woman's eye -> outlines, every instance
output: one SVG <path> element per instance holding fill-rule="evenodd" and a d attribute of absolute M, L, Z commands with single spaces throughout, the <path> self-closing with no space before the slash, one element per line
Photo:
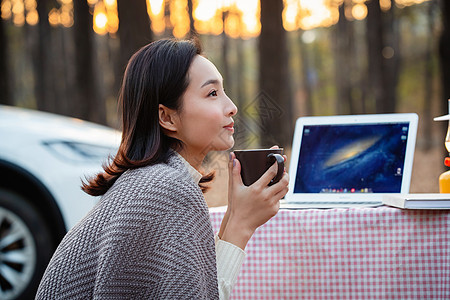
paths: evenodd
<path fill-rule="evenodd" d="M 209 96 L 215 96 L 213 97 L 217 96 L 217 92 L 218 91 L 214 90 L 207 95 Z"/>

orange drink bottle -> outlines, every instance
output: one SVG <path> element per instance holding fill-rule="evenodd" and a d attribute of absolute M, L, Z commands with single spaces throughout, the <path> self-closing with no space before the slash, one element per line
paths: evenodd
<path fill-rule="evenodd" d="M 439 177 L 439 189 L 440 193 L 450 193 L 450 171 L 449 171 L 442 173 Z M 434 118 L 434 121 L 448 121 L 449 123 L 445 140 L 445 146 L 448 152 L 450 153 L 450 99 L 448 99 L 448 101 L 449 113 L 446 115 Z M 444 161 L 444 164 L 448 167 L 450 167 L 450 157 L 446 157 Z"/>
<path fill-rule="evenodd" d="M 439 189 L 440 193 L 450 193 L 450 171 L 446 171 L 439 176 Z M 449 167 L 450 167 L 450 157 L 446 157 L 444 161 L 444 164 Z"/>

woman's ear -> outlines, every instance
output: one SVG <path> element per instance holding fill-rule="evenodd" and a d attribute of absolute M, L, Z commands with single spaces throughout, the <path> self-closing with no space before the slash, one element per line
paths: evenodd
<path fill-rule="evenodd" d="M 176 118 L 177 120 L 177 115 L 176 111 L 165 106 L 161 104 L 159 104 L 159 123 L 162 127 L 164 129 L 170 132 L 175 133 L 177 130 L 177 125 Z"/>

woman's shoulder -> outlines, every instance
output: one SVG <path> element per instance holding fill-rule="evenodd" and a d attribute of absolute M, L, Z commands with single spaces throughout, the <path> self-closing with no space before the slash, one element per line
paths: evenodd
<path fill-rule="evenodd" d="M 173 196 L 178 197 L 185 193 L 190 194 L 196 194 L 198 197 L 198 192 L 202 194 L 199 186 L 195 183 L 186 167 L 180 159 L 173 154 L 167 161 L 139 168 L 127 170 L 117 181 L 111 189 L 116 191 L 120 190 L 123 191 L 128 189 L 133 191 L 133 193 L 144 194 L 169 194 L 169 196 Z"/>
<path fill-rule="evenodd" d="M 180 214 L 193 215 L 201 214 L 202 215 L 207 214 L 207 206 L 200 188 L 193 180 L 187 170 L 172 165 L 169 161 L 168 163 L 161 163 L 140 168 L 129 170 L 124 173 L 102 199 L 102 205 L 109 205 L 113 202 L 116 209 L 127 215 L 133 215 L 135 211 L 142 215 L 139 217 L 148 216 L 155 217 L 154 215 L 176 216 Z"/>
<path fill-rule="evenodd" d="M 191 182 L 191 176 L 186 168 L 181 161 L 177 161 L 180 159 L 175 156 L 171 156 L 167 162 L 163 162 L 139 168 L 127 171 L 126 177 L 135 177 L 140 178 L 148 182 L 152 182 L 157 181 L 161 184 L 165 186 L 171 186 L 178 183 L 182 182 L 184 185 L 187 182 Z"/>

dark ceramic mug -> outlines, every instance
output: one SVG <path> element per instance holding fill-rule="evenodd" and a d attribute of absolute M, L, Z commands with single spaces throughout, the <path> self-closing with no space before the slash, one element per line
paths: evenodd
<path fill-rule="evenodd" d="M 273 178 L 269 184 L 270 185 L 277 183 L 282 177 L 284 173 L 284 159 L 282 155 L 284 149 L 280 148 L 281 149 L 259 149 L 239 150 L 235 150 L 234 152 L 241 165 L 241 175 L 244 185 L 248 186 L 252 184 L 258 180 L 274 163 L 277 163 L 278 168 L 277 175 Z"/>

